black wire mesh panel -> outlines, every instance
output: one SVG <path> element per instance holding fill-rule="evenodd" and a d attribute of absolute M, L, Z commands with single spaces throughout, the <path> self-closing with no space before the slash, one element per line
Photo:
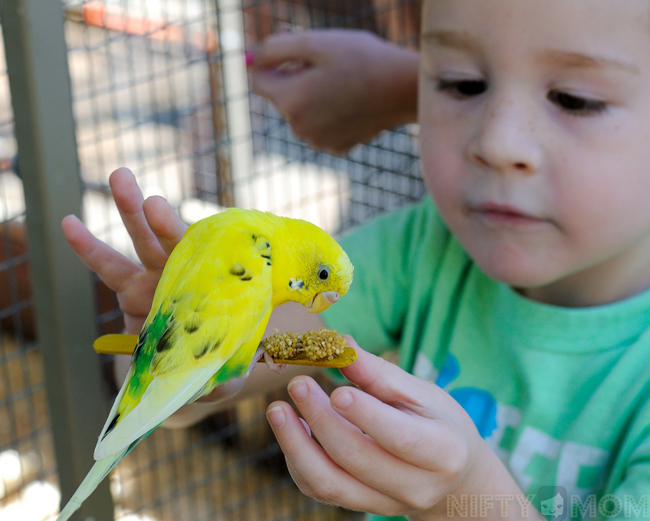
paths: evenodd
<path fill-rule="evenodd" d="M 133 169 L 145 195 L 163 194 L 189 223 L 227 206 L 254 207 L 310 220 L 335 233 L 381 212 L 421 197 L 423 190 L 417 159 L 417 139 L 412 128 L 394 129 L 341 158 L 313 151 L 293 136 L 289 127 L 265 100 L 249 93 L 243 50 L 275 30 L 315 27 L 365 28 L 410 46 L 417 41 L 417 2 L 296 0 L 288 1 L 180 0 L 139 1 L 131 0 L 83 1 L 64 1 L 78 147 L 84 185 L 84 220 L 92 232 L 129 257 L 135 254 L 113 204 L 107 182 L 109 172 L 122 165 Z M 302 495 L 287 475 L 283 458 L 264 417 L 265 406 L 273 397 L 264 396 L 239 403 L 235 408 L 212 417 L 193 428 L 177 430 L 158 429 L 144 441 L 110 474 L 117 519 L 130 520 L 331 520 L 358 519 L 360 515 L 318 504 Z M 114 295 L 98 284 L 98 333 L 119 332 L 122 323 Z M 105 403 L 107 411 L 116 391 L 110 358 L 106 357 L 106 381 L 114 390 Z"/>
<path fill-rule="evenodd" d="M 0 352 L 0 519 L 8 521 L 24 519 L 42 519 L 58 509 L 59 495 L 45 390 L 41 352 L 35 339 L 34 320 L 29 278 L 29 256 L 27 251 L 25 227 L 23 223 L 22 188 L 6 162 L 0 174 L 0 205 L 2 213 L 0 217 Z M 5 119 L 0 124 L 0 139 L 11 139 L 11 123 Z"/>

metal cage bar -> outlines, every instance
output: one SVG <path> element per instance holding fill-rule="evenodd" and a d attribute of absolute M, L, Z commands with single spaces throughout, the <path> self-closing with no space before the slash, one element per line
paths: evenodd
<path fill-rule="evenodd" d="M 18 147 L 18 159 L 23 179 L 27 211 L 26 215 L 39 339 L 42 348 L 50 414 L 54 420 L 52 426 L 63 502 L 70 497 L 91 466 L 96 435 L 104 421 L 103 399 L 98 359 L 90 347 L 95 336 L 94 301 L 90 276 L 78 276 L 82 266 L 67 244 L 60 230 L 61 218 L 70 213 L 80 214 L 81 188 L 62 12 L 60 2 L 36 0 L 1 0 L 0 7 Z M 113 508 L 107 480 L 83 506 L 76 519 L 113 520 Z"/>

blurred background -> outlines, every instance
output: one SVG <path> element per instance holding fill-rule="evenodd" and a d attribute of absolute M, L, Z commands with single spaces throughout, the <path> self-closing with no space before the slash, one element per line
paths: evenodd
<path fill-rule="evenodd" d="M 94 336 L 123 329 L 115 295 L 70 258 L 57 218 L 76 205 L 90 231 L 129 257 L 135 254 L 112 201 L 107 175 L 121 165 L 130 167 L 146 195 L 163 195 L 189 224 L 228 206 L 255 208 L 312 221 L 335 235 L 386 210 L 419 199 L 424 192 L 417 157 L 417 127 L 404 127 L 385 132 L 342 157 L 317 152 L 299 140 L 269 103 L 250 93 L 243 51 L 273 32 L 318 27 L 363 28 L 404 46 L 417 46 L 419 0 L 137 0 L 49 1 L 42 11 L 33 0 L 2 0 L 0 79 L 0 517 L 1 521 L 35 521 L 55 518 L 62 490 L 76 487 L 89 467 L 96 438 L 117 390 L 111 376 L 111 358 L 95 356 L 91 346 Z M 305 497 L 295 488 L 264 416 L 265 406 L 278 395 L 250 399 L 189 429 L 156 430 L 119 464 L 77 519 L 138 521 L 169 520 L 357 520 L 361 515 L 319 504 Z M 52 65 L 63 80 L 60 87 L 38 66 L 24 57 L 49 44 L 62 47 L 60 63 Z M 89 428 L 89 416 L 100 418 L 100 426 Z M 14 11 L 27 29 L 15 29 Z"/>

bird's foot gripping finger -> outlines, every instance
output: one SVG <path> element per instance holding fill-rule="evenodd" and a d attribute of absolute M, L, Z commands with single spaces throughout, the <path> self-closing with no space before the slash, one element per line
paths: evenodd
<path fill-rule="evenodd" d="M 277 364 L 272 357 L 267 351 L 262 348 L 265 361 L 270 370 L 271 370 L 278 374 L 282 374 L 286 370 L 288 366 L 287 364 Z"/>
<path fill-rule="evenodd" d="M 279 364 L 274 361 L 272 355 L 268 353 L 265 349 L 263 344 L 260 344 L 254 356 L 250 367 L 249 372 L 252 367 L 263 358 L 269 368 L 273 371 L 278 374 L 282 374 L 287 368 L 287 364 Z"/>
<path fill-rule="evenodd" d="M 260 343 L 254 355 L 250 365 L 246 376 L 248 376 L 255 365 L 256 363 L 260 362 L 263 357 L 265 357 L 266 353 L 264 347 L 262 343 Z"/>

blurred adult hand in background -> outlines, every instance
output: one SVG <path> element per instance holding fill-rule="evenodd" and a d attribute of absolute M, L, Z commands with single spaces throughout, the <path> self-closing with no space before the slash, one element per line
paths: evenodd
<path fill-rule="evenodd" d="M 367 142 L 383 130 L 416 121 L 417 111 L 418 51 L 389 43 L 367 31 L 339 29 L 323 29 L 273 34 L 251 50 L 250 67 L 252 90 L 270 101 L 287 121 L 296 135 L 314 148 L 337 154 L 345 153 L 357 144 Z"/>

